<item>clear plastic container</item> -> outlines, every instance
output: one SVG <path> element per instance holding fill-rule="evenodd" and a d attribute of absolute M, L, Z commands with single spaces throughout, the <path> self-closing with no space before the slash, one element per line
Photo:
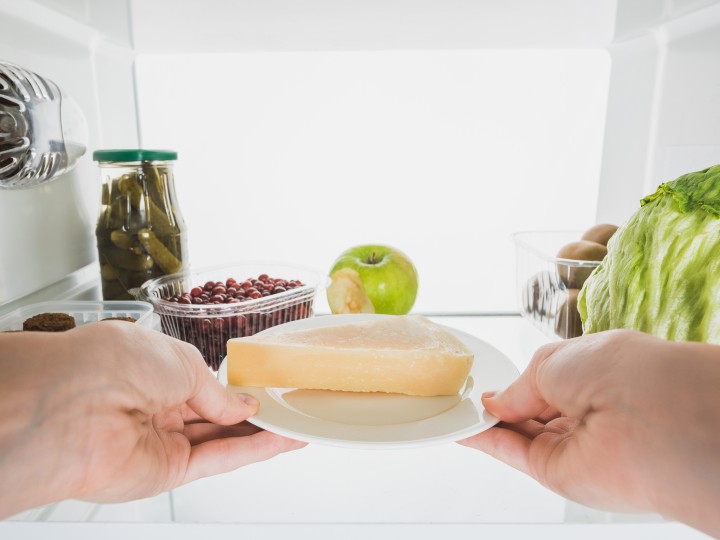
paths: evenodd
<path fill-rule="evenodd" d="M 15 331 L 22 330 L 24 321 L 36 315 L 44 313 L 64 313 L 72 316 L 75 320 L 76 326 L 94 322 L 113 317 L 131 317 L 136 319 L 135 324 L 140 324 L 149 327 L 153 326 L 152 318 L 153 308 L 149 303 L 138 301 L 49 301 L 29 305 L 18 308 L 0 318 L 0 332 Z"/>
<path fill-rule="evenodd" d="M 0 61 L 0 189 L 9 189 L 30 187 L 50 180 L 72 169 L 86 151 L 88 135 L 85 117 L 77 104 L 53 82 L 16 65 Z"/>
<path fill-rule="evenodd" d="M 516 250 L 516 273 L 519 308 L 522 315 L 530 321 L 546 335 L 553 338 L 566 339 L 582 335 L 582 322 L 577 307 L 577 296 L 586 279 L 601 261 L 585 261 L 559 258 L 554 256 L 563 245 L 579 240 L 583 232 L 571 231 L 532 231 L 513 234 Z"/>
<path fill-rule="evenodd" d="M 102 190 L 102 205 L 96 228 L 96 237 L 101 273 L 102 292 L 104 300 L 121 300 L 134 298 L 129 291 L 137 288 L 150 279 L 183 271 L 188 267 L 187 233 L 184 219 L 177 201 L 173 170 L 177 152 L 164 150 L 121 149 L 94 151 L 93 158 L 98 162 L 103 183 Z"/>
<path fill-rule="evenodd" d="M 249 336 L 276 325 L 313 316 L 313 306 L 316 294 L 327 286 L 328 278 L 318 271 L 286 264 L 270 263 L 243 263 L 184 272 L 151 280 L 145 283 L 136 294 L 138 298 L 151 303 L 160 318 L 161 328 L 164 333 L 192 344 L 199 349 L 209 367 L 216 371 L 226 354 L 227 339 Z M 248 279 L 256 279 L 264 274 L 274 279 L 297 280 L 303 284 L 278 293 L 254 299 L 245 299 L 236 303 L 198 304 L 186 304 L 171 300 L 197 287 L 202 289 L 209 282 L 226 284 L 230 278 L 241 284 Z"/>

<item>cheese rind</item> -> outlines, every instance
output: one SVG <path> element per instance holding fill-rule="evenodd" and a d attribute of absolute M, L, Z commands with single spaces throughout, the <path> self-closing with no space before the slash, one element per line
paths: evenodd
<path fill-rule="evenodd" d="M 289 388 L 320 389 L 361 392 L 387 392 L 421 396 L 456 395 L 463 386 L 472 366 L 474 356 L 460 340 L 440 326 L 422 317 L 410 316 L 394 316 L 368 321 L 294 331 L 261 333 L 253 336 L 228 340 L 228 381 L 230 385 Z"/>

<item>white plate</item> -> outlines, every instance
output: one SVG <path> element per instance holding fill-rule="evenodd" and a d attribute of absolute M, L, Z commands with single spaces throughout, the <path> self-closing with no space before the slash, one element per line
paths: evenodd
<path fill-rule="evenodd" d="M 232 391 L 246 393 L 256 397 L 260 403 L 259 412 L 248 421 L 269 431 L 301 441 L 353 448 L 402 448 L 426 446 L 460 440 L 492 427 L 499 421 L 484 409 L 480 397 L 483 392 L 506 388 L 518 375 L 518 370 L 506 356 L 483 340 L 449 327 L 445 327 L 468 347 L 476 356 L 465 387 L 458 396 L 419 397 L 394 394 L 339 392 L 334 391 L 228 386 Z M 326 327 L 353 321 L 357 322 L 385 316 L 381 315 L 335 315 L 309 318 L 273 327 L 263 333 L 272 333 Z M 227 385 L 227 367 L 225 358 L 218 372 L 219 381 Z"/>

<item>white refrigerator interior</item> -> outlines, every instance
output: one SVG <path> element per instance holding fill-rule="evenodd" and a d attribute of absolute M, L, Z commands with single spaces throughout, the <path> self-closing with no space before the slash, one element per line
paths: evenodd
<path fill-rule="evenodd" d="M 38 300 L 99 298 L 94 228 L 100 205 L 100 176 L 91 154 L 96 149 L 144 148 L 177 150 L 176 190 L 188 228 L 192 267 L 240 261 L 286 261 L 327 271 L 336 255 L 351 245 L 376 242 L 399 246 L 413 258 L 422 278 L 415 310 L 492 342 L 522 370 L 545 337 L 517 315 L 513 233 L 525 230 L 582 230 L 596 223 L 622 224 L 660 183 L 720 162 L 720 3 L 716 0 L 385 0 L 203 0 L 0 0 L 0 59 L 23 66 L 55 82 L 76 100 L 88 119 L 89 151 L 72 172 L 40 188 L 0 192 L 0 312 Z M 701 537 L 690 529 L 655 516 L 608 514 L 570 503 L 509 468 L 457 444 L 404 451 L 359 451 L 315 446 L 230 474 L 204 480 L 152 499 L 114 506 L 70 501 L 30 511 L 0 525 L 0 531 L 38 537 L 53 534 L 132 534 L 125 526 L 150 534 L 198 535 L 194 523 L 214 523 L 213 534 L 223 537 L 244 531 L 256 538 L 280 537 L 295 523 L 299 536 L 481 534 L 509 538 L 530 534 L 558 537 L 623 535 L 652 538 Z M 321 294 L 318 313 L 329 312 Z"/>

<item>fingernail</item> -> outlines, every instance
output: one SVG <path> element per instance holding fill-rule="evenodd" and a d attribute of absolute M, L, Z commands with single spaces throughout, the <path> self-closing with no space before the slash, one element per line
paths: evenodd
<path fill-rule="evenodd" d="M 258 404 L 258 400 L 252 396 L 247 394 L 239 394 L 238 396 L 241 398 L 244 403 L 250 406 L 255 406 Z"/>
<path fill-rule="evenodd" d="M 489 399 L 495 397 L 498 392 L 496 391 L 487 391 L 482 394 L 482 399 Z"/>

